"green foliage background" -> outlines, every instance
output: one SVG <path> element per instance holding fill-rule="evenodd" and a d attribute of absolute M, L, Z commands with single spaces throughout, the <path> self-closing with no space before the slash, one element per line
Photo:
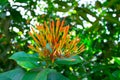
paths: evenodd
<path fill-rule="evenodd" d="M 100 80 L 109 80 L 120 79 L 120 0 L 105 0 L 103 3 L 103 0 L 96 0 L 94 1 L 95 5 L 92 5 L 92 3 L 85 4 L 79 5 L 79 1 L 83 1 L 81 0 L 43 0 L 47 4 L 43 5 L 42 1 L 32 0 L 14 0 L 13 4 L 7 0 L 0 0 L 0 72 L 4 72 L 12 69 L 16 67 L 17 66 L 16 62 L 12 61 L 13 60 L 8 59 L 12 54 L 18 51 L 24 51 L 30 53 L 31 53 L 31 51 L 27 46 L 32 39 L 29 36 L 27 32 L 29 31 L 30 26 L 34 25 L 36 25 L 31 22 L 35 20 L 41 23 L 42 23 L 46 20 L 48 21 L 54 19 L 52 20 L 56 20 L 56 18 L 61 18 L 62 21 L 63 17 L 60 16 L 62 15 L 57 15 L 57 12 L 63 12 L 63 15 L 68 14 L 65 19 L 66 21 L 66 26 L 68 23 L 71 27 L 70 26 L 70 31 L 75 33 L 76 34 L 72 36 L 74 37 L 79 36 L 82 42 L 86 45 L 87 50 L 79 55 L 81 56 L 81 57 L 83 61 L 80 63 L 73 66 L 67 66 L 57 67 L 56 69 L 59 71 L 65 70 L 63 74 L 72 80 L 84 79 L 93 80 L 99 79 Z M 39 13 L 34 9 L 37 9 L 39 7 L 41 12 Z M 90 15 L 95 18 L 94 22 L 92 18 L 87 15 Z M 21 11 L 20 12 L 20 8 L 25 10 Z M 17 27 L 18 31 L 14 30 Z M 90 26 L 84 24 L 91 24 Z"/>

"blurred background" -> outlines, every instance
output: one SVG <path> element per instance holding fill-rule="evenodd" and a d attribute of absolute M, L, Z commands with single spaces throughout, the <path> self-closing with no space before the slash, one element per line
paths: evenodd
<path fill-rule="evenodd" d="M 17 65 L 14 61 L 9 59 L 10 56 L 14 53 L 20 51 L 24 51 L 28 53 L 29 53 L 33 52 L 27 47 L 33 41 L 28 34 L 29 29 L 30 31 L 30 26 L 33 26 L 38 23 L 42 23 L 45 21 L 55 20 L 60 17 L 61 21 L 64 17 L 66 22 L 65 25 L 70 25 L 70 32 L 69 32 L 72 36 L 73 38 L 77 36 L 79 36 L 86 47 L 86 51 L 80 54 L 80 55 L 83 60 L 83 62 L 74 66 L 71 66 L 70 70 L 71 70 L 73 74 L 69 73 L 66 72 L 66 76 L 68 73 L 69 78 L 74 79 L 76 75 L 84 80 L 97 80 L 95 79 L 102 80 L 115 80 L 113 79 L 119 80 L 120 78 L 120 0 L 0 0 L 0 73 L 3 72 L 10 70 L 16 67 Z"/>

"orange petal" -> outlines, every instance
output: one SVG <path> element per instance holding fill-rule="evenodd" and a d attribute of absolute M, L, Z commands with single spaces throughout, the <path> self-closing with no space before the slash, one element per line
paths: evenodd
<path fill-rule="evenodd" d="M 53 64 L 56 56 L 55 55 L 55 50 L 51 55 L 50 53 L 50 58 L 52 61 Z"/>
<path fill-rule="evenodd" d="M 84 44 L 81 44 L 80 48 L 79 46 L 80 53 L 84 51 L 85 49 L 85 48 Z"/>
<path fill-rule="evenodd" d="M 50 34 L 48 34 L 48 41 L 51 42 L 52 40 L 52 35 Z"/>
<path fill-rule="evenodd" d="M 34 40 L 38 45 L 39 43 L 39 42 L 30 31 L 29 34 Z"/>
<path fill-rule="evenodd" d="M 55 48 L 57 49 L 59 47 L 59 43 L 56 43 Z"/>
<path fill-rule="evenodd" d="M 68 34 L 69 26 L 66 26 L 64 30 L 63 36 L 62 39 L 66 39 L 66 38 Z"/>
<path fill-rule="evenodd" d="M 46 45 L 46 41 L 43 35 L 41 33 L 40 37 L 41 35 L 41 42 L 43 47 L 47 46 Z"/>
<path fill-rule="evenodd" d="M 58 31 L 60 26 L 60 20 L 57 20 L 56 25 L 56 37 L 58 35 Z"/>
<path fill-rule="evenodd" d="M 43 25 L 36 25 L 37 28 L 40 32 L 40 30 L 44 30 L 44 29 Z"/>
<path fill-rule="evenodd" d="M 65 55 L 65 57 L 70 57 L 70 52 L 67 52 Z"/>
<path fill-rule="evenodd" d="M 63 27 L 65 22 L 66 21 L 62 20 L 60 28 L 61 27 Z"/>
<path fill-rule="evenodd" d="M 49 33 L 49 28 L 46 23 L 46 21 L 44 22 L 46 33 Z"/>
<path fill-rule="evenodd" d="M 57 57 L 61 57 L 61 53 L 58 51 L 56 51 L 56 55 Z"/>
<path fill-rule="evenodd" d="M 27 46 L 29 47 L 27 48 L 34 49 L 34 46 L 30 45 Z"/>
<path fill-rule="evenodd" d="M 42 43 L 41 36 L 38 34 L 36 34 L 36 36 L 39 41 L 39 45 L 42 45 L 40 46 L 44 45 Z"/>
<path fill-rule="evenodd" d="M 60 25 L 60 20 L 57 20 L 56 25 L 56 27 L 59 27 Z"/>
<path fill-rule="evenodd" d="M 51 25 L 54 29 L 54 21 L 50 22 L 53 24 Z"/>

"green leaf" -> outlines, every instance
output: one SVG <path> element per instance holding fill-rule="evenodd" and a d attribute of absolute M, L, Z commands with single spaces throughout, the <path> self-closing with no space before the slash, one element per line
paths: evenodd
<path fill-rule="evenodd" d="M 8 3 L 8 0 L 0 0 L 0 5 L 4 5 Z"/>
<path fill-rule="evenodd" d="M 49 73 L 54 72 L 56 71 L 54 69 L 50 69 L 46 68 L 48 69 L 44 69 L 41 71 L 30 71 L 26 73 L 22 80 L 47 80 L 47 77 Z"/>
<path fill-rule="evenodd" d="M 61 74 L 57 72 L 52 72 L 48 74 L 48 79 L 46 80 L 70 80 Z"/>
<path fill-rule="evenodd" d="M 45 69 L 39 73 L 36 77 L 35 79 L 38 80 L 47 80 L 47 77 L 50 72 L 55 72 L 55 70 L 53 69 Z"/>
<path fill-rule="evenodd" d="M 0 76 L 0 80 L 10 80 L 12 79 L 5 77 L 7 76 Z"/>
<path fill-rule="evenodd" d="M 17 80 L 15 79 L 20 80 L 21 80 L 25 73 L 21 68 L 16 68 L 16 69 L 8 71 L 9 72 L 0 73 L 0 80 Z"/>
<path fill-rule="evenodd" d="M 77 64 L 82 62 L 81 58 L 77 55 L 75 56 L 74 56 L 67 58 L 57 58 L 55 62 L 55 63 L 65 65 L 72 65 Z"/>
<path fill-rule="evenodd" d="M 20 11 L 18 11 L 15 9 L 11 9 L 10 11 L 12 19 L 17 22 L 20 22 L 24 20 L 22 17 L 22 14 L 21 16 Z M 17 17 L 18 18 L 15 17 L 16 15 Z"/>
<path fill-rule="evenodd" d="M 117 70 L 112 73 L 112 74 L 115 78 L 119 78 L 120 80 L 120 70 Z"/>
<path fill-rule="evenodd" d="M 17 64 L 24 68 L 30 70 L 28 69 L 32 69 L 35 68 L 40 67 L 39 62 L 38 64 L 39 58 L 37 53 L 35 54 L 28 54 L 22 51 L 21 52 L 17 52 L 13 54 L 13 55 L 9 58 L 14 60 L 18 63 Z"/>
<path fill-rule="evenodd" d="M 114 17 L 110 16 L 112 15 L 108 15 L 104 17 L 106 20 L 114 24 L 115 23 L 119 25 L 120 25 L 120 23 L 118 19 Z"/>
<path fill-rule="evenodd" d="M 76 10 L 79 15 L 80 16 L 85 20 L 91 23 L 92 23 L 87 16 L 87 12 L 86 14 L 83 10 L 82 12 L 82 7 L 81 9 L 77 7 Z"/>
<path fill-rule="evenodd" d="M 113 57 L 114 61 L 120 65 L 120 57 Z"/>
<path fill-rule="evenodd" d="M 35 78 L 39 72 L 40 71 L 29 71 L 23 76 L 22 80 L 35 80 Z"/>

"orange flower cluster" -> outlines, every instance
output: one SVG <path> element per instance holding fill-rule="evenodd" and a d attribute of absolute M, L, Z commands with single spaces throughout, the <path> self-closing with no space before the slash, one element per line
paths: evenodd
<path fill-rule="evenodd" d="M 44 24 L 45 25 L 36 25 L 36 27 L 35 28 L 31 28 L 32 32 L 29 32 L 29 35 L 34 39 L 35 43 L 34 45 L 29 45 L 28 47 L 33 50 L 39 53 L 39 56 L 42 58 L 50 58 L 52 61 L 53 63 L 54 61 L 58 56 L 60 58 L 65 57 L 69 57 L 80 53 L 84 51 L 85 49 L 83 44 L 80 44 L 82 45 L 78 47 L 78 45 L 77 45 L 80 41 L 80 39 L 78 38 L 73 39 L 75 40 L 71 40 L 69 34 L 68 35 L 69 27 L 70 26 L 64 26 L 65 21 L 63 20 L 61 23 L 60 20 L 57 20 L 56 23 L 56 25 L 54 21 L 52 21 L 49 23 L 49 27 L 45 21 Z"/>

